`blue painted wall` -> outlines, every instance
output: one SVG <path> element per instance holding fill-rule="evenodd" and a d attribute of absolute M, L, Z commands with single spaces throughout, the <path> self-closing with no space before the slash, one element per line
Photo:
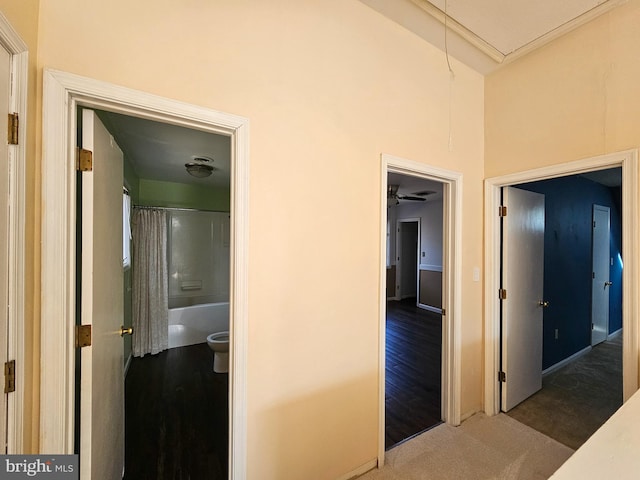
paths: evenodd
<path fill-rule="evenodd" d="M 610 289 L 610 305 L 609 334 L 622 327 L 621 202 L 621 188 L 609 188 L 581 177 L 573 176 L 519 185 L 520 188 L 545 194 L 545 216 L 544 298 L 551 303 L 544 311 L 543 342 L 543 370 L 553 365 L 590 345 L 591 337 L 592 234 L 592 210 L 594 204 L 610 207 L 611 238 L 610 255 L 614 260 L 610 270 L 610 278 L 613 283 Z M 555 329 L 559 330 L 559 338 L 555 340 Z"/>

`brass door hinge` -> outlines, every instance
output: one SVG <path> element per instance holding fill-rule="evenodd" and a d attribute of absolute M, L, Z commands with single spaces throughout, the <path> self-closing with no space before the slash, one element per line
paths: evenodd
<path fill-rule="evenodd" d="M 15 391 L 15 360 L 11 360 L 4 364 L 4 370 L 5 380 L 4 393 L 10 393 Z"/>
<path fill-rule="evenodd" d="M 499 289 L 499 298 L 503 300 L 505 300 L 507 297 L 507 291 L 504 289 Z"/>
<path fill-rule="evenodd" d="M 18 145 L 19 122 L 18 113 L 8 113 L 8 125 L 7 140 L 8 144 L 13 145 Z"/>
<path fill-rule="evenodd" d="M 92 334 L 91 325 L 77 325 L 76 328 L 76 348 L 81 348 L 86 347 L 91 345 L 92 339 Z"/>
<path fill-rule="evenodd" d="M 499 206 L 499 216 L 502 217 L 506 217 L 507 215 L 507 207 L 505 206 Z"/>
<path fill-rule="evenodd" d="M 500 371 L 499 373 L 498 371 L 498 378 L 499 382 L 506 382 L 506 373 L 504 371 Z"/>
<path fill-rule="evenodd" d="M 77 151 L 77 163 L 76 161 L 77 170 L 82 172 L 87 171 L 92 171 L 92 162 L 93 164 L 92 156 L 92 152 L 86 149 L 78 148 Z"/>

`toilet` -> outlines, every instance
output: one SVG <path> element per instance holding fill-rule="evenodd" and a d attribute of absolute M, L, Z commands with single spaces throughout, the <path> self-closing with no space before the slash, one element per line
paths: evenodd
<path fill-rule="evenodd" d="M 217 373 L 228 373 L 229 343 L 229 331 L 223 331 L 207 335 L 207 342 L 208 345 L 214 353 L 213 371 Z"/>

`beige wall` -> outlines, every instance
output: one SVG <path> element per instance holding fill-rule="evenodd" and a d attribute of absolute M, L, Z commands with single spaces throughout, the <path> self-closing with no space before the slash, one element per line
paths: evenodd
<path fill-rule="evenodd" d="M 637 85 L 640 74 L 640 0 L 631 0 L 602 17 L 559 39 L 548 46 L 487 77 L 485 84 L 485 142 L 485 168 L 487 177 L 575 160 L 640 146 L 640 130 L 638 126 L 638 113 L 640 109 L 640 90 Z"/>
<path fill-rule="evenodd" d="M 250 121 L 250 230 L 248 396 L 248 466 L 250 479 L 335 478 L 377 457 L 378 387 L 378 326 L 380 154 L 384 152 L 464 173 L 463 309 L 462 314 L 463 371 L 462 415 L 481 409 L 481 284 L 472 282 L 472 268 L 481 265 L 481 206 L 484 144 L 483 77 L 454 62 L 455 75 L 450 96 L 450 76 L 442 53 L 355 0 L 254 0 L 220 1 L 41 0 L 37 75 L 47 66 L 247 117 Z M 338 268 L 343 283 L 333 281 Z"/>

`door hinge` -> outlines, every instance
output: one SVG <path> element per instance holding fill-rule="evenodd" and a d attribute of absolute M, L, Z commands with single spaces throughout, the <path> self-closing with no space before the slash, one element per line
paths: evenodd
<path fill-rule="evenodd" d="M 86 347 L 91 345 L 92 339 L 92 334 L 91 325 L 76 325 L 76 348 L 81 348 Z"/>
<path fill-rule="evenodd" d="M 8 113 L 8 131 L 7 140 L 8 144 L 13 145 L 18 145 L 19 122 L 18 113 Z"/>
<path fill-rule="evenodd" d="M 77 163 L 76 161 L 77 170 L 82 172 L 85 171 L 92 171 L 92 152 L 86 149 L 78 148 L 77 151 Z"/>
<path fill-rule="evenodd" d="M 594 219 L 593 224 L 593 228 L 596 228 L 596 222 Z"/>
<path fill-rule="evenodd" d="M 442 316 L 446 316 L 446 309 L 442 308 L 441 310 L 441 314 Z"/>
<path fill-rule="evenodd" d="M 507 291 L 504 289 L 499 289 L 499 297 L 502 301 L 503 300 L 507 298 Z"/>
<path fill-rule="evenodd" d="M 592 272 L 592 279 L 595 279 L 595 272 Z"/>
<path fill-rule="evenodd" d="M 507 206 L 499 206 L 499 216 L 502 217 L 506 217 L 507 215 Z"/>
<path fill-rule="evenodd" d="M 591 323 L 591 330 L 594 330 L 594 323 Z"/>
<path fill-rule="evenodd" d="M 499 382 L 506 382 L 506 373 L 503 371 L 499 371 L 498 374 L 498 378 Z"/>
<path fill-rule="evenodd" d="M 4 370 L 5 380 L 4 393 L 10 393 L 15 391 L 15 360 L 11 360 L 4 364 Z"/>

